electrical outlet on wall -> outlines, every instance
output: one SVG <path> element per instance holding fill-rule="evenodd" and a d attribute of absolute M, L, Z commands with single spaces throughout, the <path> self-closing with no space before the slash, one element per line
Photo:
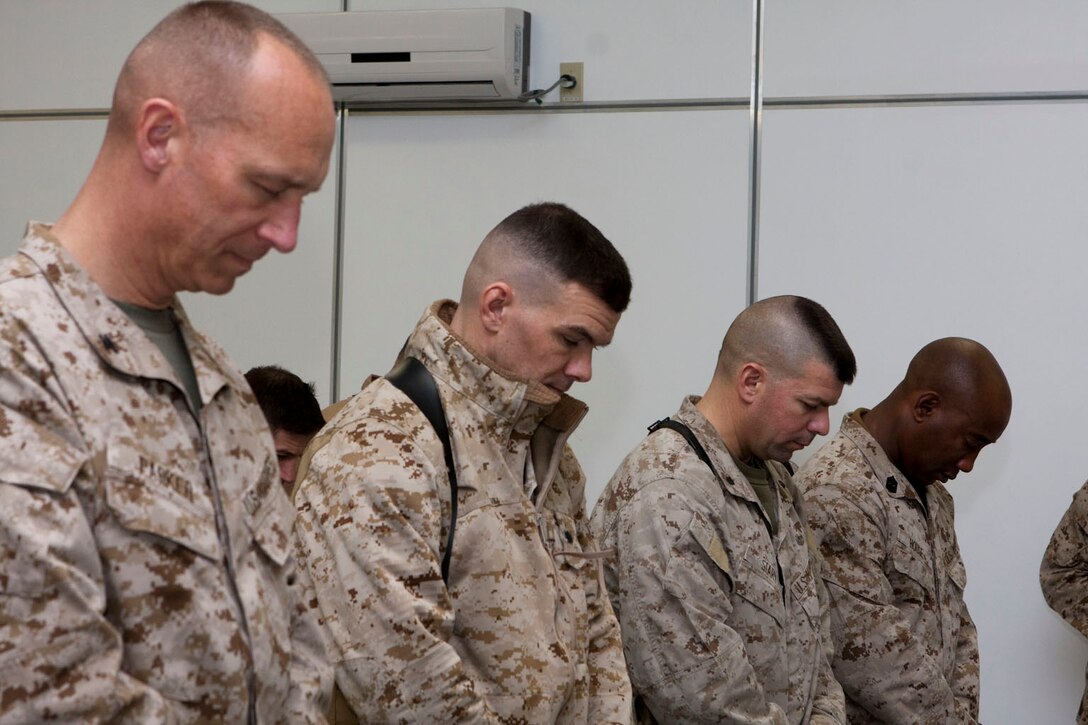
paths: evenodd
<path fill-rule="evenodd" d="M 560 75 L 569 75 L 575 78 L 575 83 L 573 87 L 569 88 L 560 85 L 560 102 L 580 102 L 584 100 L 584 64 L 581 62 L 560 63 Z"/>

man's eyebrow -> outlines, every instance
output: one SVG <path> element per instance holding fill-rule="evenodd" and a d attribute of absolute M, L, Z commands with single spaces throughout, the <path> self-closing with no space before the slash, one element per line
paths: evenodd
<path fill-rule="evenodd" d="M 286 189 L 299 189 L 311 192 L 317 191 L 320 187 L 314 188 L 303 180 L 299 178 L 284 174 L 271 171 L 257 169 L 251 172 L 251 176 L 256 180 Z"/>
<path fill-rule="evenodd" d="M 577 324 L 565 325 L 563 328 L 566 333 L 577 335 L 598 347 L 605 347 L 612 341 L 598 341 L 589 330 L 585 326 Z"/>

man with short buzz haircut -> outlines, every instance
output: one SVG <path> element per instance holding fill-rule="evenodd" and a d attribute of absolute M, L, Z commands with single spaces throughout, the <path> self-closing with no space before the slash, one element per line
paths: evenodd
<path fill-rule="evenodd" d="M 292 507 L 279 485 L 267 426 L 244 378 L 216 344 L 192 328 L 175 294 L 182 290 L 224 293 L 270 248 L 286 253 L 295 246 L 301 198 L 321 185 L 329 163 L 335 123 L 331 99 L 321 65 L 299 40 L 268 14 L 237 2 L 203 2 L 177 8 L 138 43 L 118 77 L 104 143 L 83 188 L 54 226 L 32 222 L 18 253 L 0 263 L 0 510 L 0 722 L 319 723 L 331 684 L 321 633 L 305 606 L 308 581 L 292 555 Z"/>
<path fill-rule="evenodd" d="M 976 630 L 964 600 L 966 574 L 955 535 L 953 500 L 943 484 L 961 472 L 971 471 L 982 448 L 999 439 L 1012 413 L 1010 385 L 992 354 L 982 344 L 963 338 L 943 338 L 925 345 L 910 362 L 904 380 L 872 410 L 860 409 L 845 415 L 840 432 L 807 461 L 796 477 L 809 508 L 809 522 L 824 559 L 823 574 L 830 599 L 834 671 L 845 692 L 848 720 L 852 723 L 940 724 L 978 721 L 979 665 Z"/>
<path fill-rule="evenodd" d="M 322 427 L 325 421 L 312 384 L 308 384 L 292 372 L 275 365 L 252 367 L 245 375 L 272 433 L 274 445 L 279 467 L 281 483 L 288 494 L 292 492 L 302 454 L 310 441 Z"/>
<path fill-rule="evenodd" d="M 466 272 L 459 302 L 437 301 L 426 311 L 404 346 L 396 372 L 414 368 L 424 386 L 433 385 L 448 431 L 444 437 L 402 389 L 408 388 L 400 372 L 372 379 L 330 421 L 307 450 L 297 493 L 299 550 L 315 581 L 317 609 L 332 645 L 338 690 L 336 715 L 372 723 L 627 723 L 632 704 L 617 623 L 599 582 L 596 545 L 585 523 L 584 475 L 566 441 L 588 409 L 566 393 L 573 384 L 590 380 L 593 349 L 608 344 L 630 297 L 631 281 L 623 257 L 590 222 L 562 204 L 542 203 L 513 212 L 484 238 Z M 447 438 L 451 460 L 445 459 L 442 437 Z M 451 471 L 456 479 L 456 496 L 451 498 Z"/>
<path fill-rule="evenodd" d="M 837 325 L 822 306 L 804 297 L 782 296 L 758 301 L 739 314 L 727 331 L 710 385 L 704 395 L 687 397 L 673 418 L 659 421 L 619 466 L 592 514 L 591 528 L 607 550 L 605 580 L 621 625 L 626 657 L 642 723 L 757 723 L 826 725 L 844 722 L 843 695 L 827 660 L 826 602 L 815 554 L 810 548 L 801 498 L 790 479 L 789 458 L 829 429 L 828 410 L 855 375 L 855 357 Z"/>

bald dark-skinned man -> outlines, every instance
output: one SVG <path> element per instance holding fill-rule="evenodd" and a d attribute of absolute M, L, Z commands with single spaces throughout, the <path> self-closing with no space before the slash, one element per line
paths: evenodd
<path fill-rule="evenodd" d="M 730 723 L 745 725 L 830 725 L 844 722 L 843 695 L 826 657 L 830 644 L 818 561 L 807 534 L 803 504 L 786 465 L 794 453 L 829 431 L 828 410 L 857 371 L 853 353 L 834 320 L 820 304 L 803 297 L 781 296 L 758 301 L 739 314 L 726 332 L 712 378 L 704 396 L 688 396 L 670 420 L 658 423 L 622 462 L 594 509 L 590 526 L 610 554 L 605 560 L 605 580 L 620 622 L 640 722 L 669 724 Z"/>
<path fill-rule="evenodd" d="M 600 554 L 586 524 L 584 475 L 567 441 L 588 408 L 567 393 L 574 384 L 591 380 L 593 351 L 610 343 L 632 288 L 624 258 L 590 221 L 560 203 L 541 203 L 522 208 L 499 223 L 482 241 L 465 274 L 459 302 L 441 300 L 428 307 L 402 349 L 402 361 L 415 360 L 432 381 L 446 421 L 458 503 L 451 506 L 451 481 L 441 441 L 425 414 L 388 378 L 373 378 L 333 416 L 304 454 L 297 493 L 299 552 L 313 574 L 321 618 L 332 644 L 338 689 L 336 721 L 379 723 L 523 723 L 527 725 L 600 725 L 630 721 L 631 697 L 617 623 L 597 574 Z"/>
<path fill-rule="evenodd" d="M 242 374 L 215 343 L 192 328 L 176 296 L 182 290 L 224 294 L 264 253 L 294 249 L 302 196 L 320 187 L 328 167 L 336 119 L 322 66 L 297 38 L 267 13 L 238 3 L 204 2 L 177 8 L 139 42 L 121 69 L 101 150 L 79 194 L 54 225 L 31 222 L 19 253 L 0 262 L 0 623 L 0 722 L 322 723 L 332 679 L 320 631 L 306 609 L 308 581 L 295 563 L 290 536 L 294 511 L 281 487 L 269 430 Z"/>
<path fill-rule="evenodd" d="M 904 380 L 872 410 L 859 409 L 845 416 L 839 433 L 806 462 L 796 477 L 809 508 L 809 522 L 824 558 L 824 576 L 831 602 L 831 622 L 834 645 L 833 667 L 846 695 L 850 723 L 948 724 L 978 722 L 979 664 L 976 631 L 963 597 L 967 577 L 954 530 L 953 500 L 944 485 L 960 473 L 971 471 L 982 448 L 998 440 L 1009 422 L 1012 402 L 1009 384 L 993 355 L 981 344 L 964 338 L 943 338 L 924 346 L 911 361 Z"/>

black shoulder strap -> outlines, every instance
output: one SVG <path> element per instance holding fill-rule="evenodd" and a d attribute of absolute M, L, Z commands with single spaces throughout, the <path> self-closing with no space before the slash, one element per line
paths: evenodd
<path fill-rule="evenodd" d="M 665 418 L 657 421 L 648 427 L 648 432 L 652 433 L 662 428 L 667 428 L 675 431 L 682 435 L 690 446 L 701 460 L 713 471 L 714 468 L 707 452 L 687 425 L 669 418 Z"/>
<path fill-rule="evenodd" d="M 669 428 L 681 434 L 701 460 L 709 467 L 713 470 L 713 466 L 707 453 L 688 426 L 678 421 L 667 418 L 657 421 L 648 427 L 648 431 L 652 433 L 661 428 Z M 783 464 L 791 476 L 796 472 L 791 462 L 788 461 Z"/>
<path fill-rule="evenodd" d="M 438 391 L 431 374 L 419 360 L 406 356 L 384 377 L 405 394 L 420 410 L 431 424 L 443 446 L 451 492 L 451 515 L 445 552 L 441 567 L 443 581 L 448 585 L 449 572 L 458 508 L 458 485 L 447 424 Z"/>

